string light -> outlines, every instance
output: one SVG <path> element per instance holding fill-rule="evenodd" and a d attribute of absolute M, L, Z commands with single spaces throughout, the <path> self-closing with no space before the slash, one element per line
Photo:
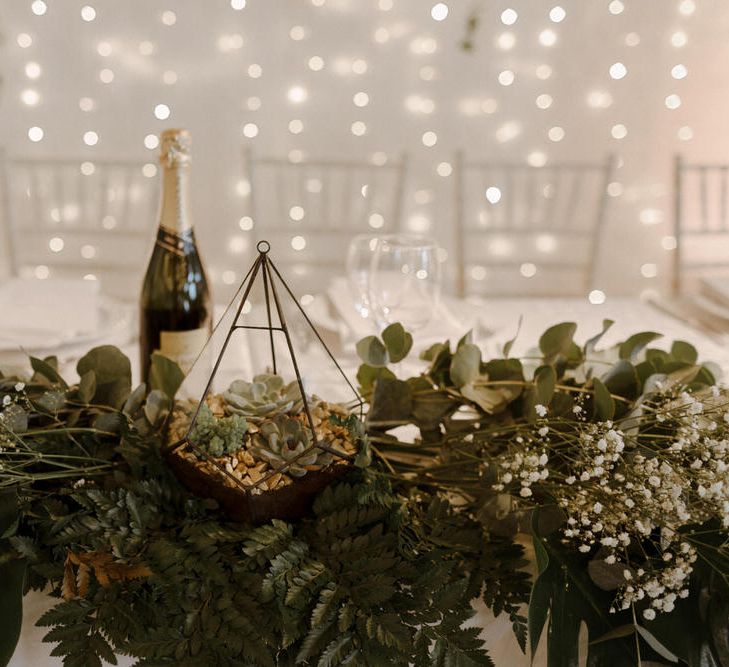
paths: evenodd
<path fill-rule="evenodd" d="M 97 249 L 94 245 L 86 244 L 81 246 L 80 251 L 82 258 L 89 260 L 94 258 L 97 254 Z"/>
<path fill-rule="evenodd" d="M 34 126 L 28 129 L 28 138 L 33 142 L 40 142 L 44 137 L 44 132 L 42 128 L 38 126 Z"/>
<path fill-rule="evenodd" d="M 696 6 L 694 0 L 682 0 L 679 5 L 678 9 L 679 13 L 685 16 L 689 16 L 693 14 L 695 10 Z"/>
<path fill-rule="evenodd" d="M 562 127 L 558 126 L 553 126 L 548 131 L 548 137 L 551 141 L 555 142 L 559 142 L 563 140 L 565 136 L 565 131 Z"/>
<path fill-rule="evenodd" d="M 243 127 L 243 135 L 247 138 L 254 138 L 258 135 L 259 131 L 258 126 L 254 123 L 246 123 Z"/>
<path fill-rule="evenodd" d="M 144 139 L 144 146 L 150 150 L 154 150 L 158 148 L 159 144 L 159 137 L 155 134 L 147 134 Z"/>
<path fill-rule="evenodd" d="M 627 75 L 627 69 L 625 65 L 621 62 L 616 62 L 610 66 L 609 70 L 609 74 L 612 79 L 619 80 L 623 78 Z"/>
<path fill-rule="evenodd" d="M 367 62 L 363 59 L 355 59 L 352 63 L 351 68 L 353 73 L 358 74 L 364 74 L 368 71 L 368 66 Z"/>
<path fill-rule="evenodd" d="M 566 11 L 560 6 L 555 6 L 550 10 L 549 15 L 550 20 L 555 23 L 560 23 L 565 19 L 566 15 Z"/>
<path fill-rule="evenodd" d="M 547 162 L 547 156 L 544 152 L 540 151 L 532 151 L 527 157 L 527 162 L 530 166 L 540 168 L 544 166 Z"/>
<path fill-rule="evenodd" d="M 431 17 L 436 21 L 442 21 L 446 19 L 450 10 L 446 4 L 441 2 L 434 5 L 431 10 Z"/>
<path fill-rule="evenodd" d="M 630 47 L 634 47 L 640 44 L 640 37 L 637 33 L 631 32 L 626 35 L 624 40 L 626 45 Z"/>
<path fill-rule="evenodd" d="M 178 76 L 176 72 L 171 70 L 166 70 L 163 74 L 163 83 L 167 85 L 173 85 L 178 81 Z"/>
<path fill-rule="evenodd" d="M 676 64 L 671 70 L 671 74 L 672 78 L 679 80 L 685 78 L 688 73 L 687 68 L 682 64 Z"/>
<path fill-rule="evenodd" d="M 552 69 L 549 65 L 543 64 L 536 67 L 535 71 L 537 78 L 541 80 L 546 80 L 550 78 L 552 74 Z"/>
<path fill-rule="evenodd" d="M 500 72 L 498 76 L 498 82 L 503 86 L 508 86 L 512 85 L 515 79 L 515 75 L 513 71 L 509 70 L 505 70 Z"/>
<path fill-rule="evenodd" d="M 369 97 L 367 93 L 361 91 L 356 93 L 353 97 L 353 102 L 355 106 L 360 107 L 366 107 L 369 103 Z"/>
<path fill-rule="evenodd" d="M 673 33 L 671 37 L 671 43 L 674 47 L 679 48 L 685 46 L 688 40 L 686 34 L 682 31 L 678 31 Z"/>
<path fill-rule="evenodd" d="M 693 131 L 691 127 L 687 126 L 682 126 L 677 133 L 678 138 L 683 141 L 690 141 L 693 137 Z"/>
<path fill-rule="evenodd" d="M 374 31 L 373 40 L 379 44 L 383 44 L 389 41 L 390 35 L 389 31 L 385 27 L 381 27 Z"/>
<path fill-rule="evenodd" d="M 39 103 L 40 99 L 40 95 L 36 90 L 32 89 L 24 89 L 21 94 L 21 100 L 25 105 L 30 106 L 35 106 Z"/>
<path fill-rule="evenodd" d="M 641 266 L 640 272 L 642 276 L 646 278 L 654 278 L 658 275 L 657 265 L 654 263 L 646 263 Z"/>
<path fill-rule="evenodd" d="M 54 237 L 49 240 L 48 246 L 50 250 L 55 253 L 59 253 L 65 248 L 65 243 L 62 238 L 58 237 Z"/>
<path fill-rule="evenodd" d="M 88 146 L 94 146 L 98 143 L 99 139 L 98 134 L 94 131 L 86 131 L 83 136 L 83 142 Z"/>
<path fill-rule="evenodd" d="M 304 27 L 299 25 L 291 27 L 289 34 L 290 38 L 294 41 L 300 41 L 306 38 L 306 31 Z"/>
<path fill-rule="evenodd" d="M 168 105 L 160 103 L 154 107 L 154 116 L 159 120 L 166 120 L 170 117 L 171 111 Z"/>
<path fill-rule="evenodd" d="M 94 163 L 88 161 L 84 161 L 80 166 L 80 170 L 81 174 L 85 176 L 89 176 L 94 174 L 96 170 Z"/>
<path fill-rule="evenodd" d="M 164 25 L 169 27 L 175 25 L 177 21 L 177 17 L 174 11 L 167 10 L 162 12 L 161 16 L 161 20 Z"/>
<path fill-rule="evenodd" d="M 315 71 L 321 71 L 324 67 L 324 60 L 319 56 L 312 56 L 308 62 L 308 66 L 310 70 Z"/>
<path fill-rule="evenodd" d="M 294 236 L 291 240 L 291 246 L 294 250 L 299 251 L 303 250 L 306 246 L 306 239 L 302 236 Z"/>
<path fill-rule="evenodd" d="M 261 108 L 262 102 L 260 98 L 256 96 L 252 96 L 246 99 L 246 106 L 249 110 L 253 111 L 257 111 Z"/>
<path fill-rule="evenodd" d="M 544 110 L 552 106 L 553 100 L 552 96 L 548 94 L 540 94 L 536 99 L 535 103 L 538 108 Z"/>
<path fill-rule="evenodd" d="M 530 262 L 526 262 L 521 264 L 520 268 L 520 272 L 523 277 L 528 278 L 532 277 L 537 274 L 537 269 L 536 265 Z"/>
<path fill-rule="evenodd" d="M 230 5 L 233 10 L 237 10 L 238 11 L 243 10 L 246 6 L 246 0 L 230 0 Z"/>
<path fill-rule="evenodd" d="M 435 68 L 431 66 L 424 66 L 419 69 L 419 78 L 424 81 L 430 81 L 434 80 L 436 73 Z"/>
<path fill-rule="evenodd" d="M 148 40 L 144 40 L 139 43 L 138 49 L 140 54 L 144 56 L 148 56 L 152 55 L 155 51 L 155 47 L 154 43 Z"/>
<path fill-rule="evenodd" d="M 664 250 L 671 251 L 676 249 L 678 244 L 677 243 L 677 239 L 673 236 L 663 236 L 661 240 L 661 245 Z"/>
<path fill-rule="evenodd" d="M 668 109 L 673 110 L 678 109 L 681 105 L 681 99 L 679 95 L 675 94 L 669 94 L 665 99 L 665 105 Z"/>
<path fill-rule="evenodd" d="M 88 112 L 92 111 L 95 107 L 94 100 L 88 97 L 83 97 L 79 99 L 79 107 L 81 111 Z"/>
<path fill-rule="evenodd" d="M 104 41 L 97 43 L 97 53 L 103 57 L 107 57 L 111 55 L 112 51 L 112 46 L 109 42 Z"/>
<path fill-rule="evenodd" d="M 609 3 L 608 8 L 609 13 L 613 15 L 617 15 L 621 14 L 624 10 L 624 4 L 619 0 L 613 0 Z"/>
<path fill-rule="evenodd" d="M 247 68 L 247 72 L 249 77 L 255 79 L 262 77 L 262 68 L 259 64 L 253 63 Z"/>
<path fill-rule="evenodd" d="M 39 64 L 36 62 L 31 61 L 26 64 L 24 69 L 26 77 L 32 80 L 38 79 L 41 76 L 42 70 Z"/>
<path fill-rule="evenodd" d="M 378 4 L 378 8 L 382 11 L 389 11 L 393 9 L 394 4 L 393 0 L 379 0 Z"/>
<path fill-rule="evenodd" d="M 501 199 L 502 195 L 501 191 L 498 187 L 494 186 L 489 186 L 485 191 L 485 197 L 488 202 L 492 204 L 497 204 Z"/>
<path fill-rule="evenodd" d="M 361 121 L 356 121 L 351 124 L 350 130 L 352 134 L 356 136 L 363 136 L 366 132 L 367 128 L 365 123 Z"/>
<path fill-rule="evenodd" d="M 112 70 L 108 68 L 103 68 L 99 73 L 99 78 L 103 83 L 108 84 L 113 82 L 115 74 Z"/>
<path fill-rule="evenodd" d="M 453 168 L 452 170 L 452 165 L 448 162 L 441 162 L 436 166 L 436 171 L 438 175 L 444 178 L 448 177 L 452 174 Z"/>
<path fill-rule="evenodd" d="M 615 139 L 621 140 L 627 136 L 627 127 L 623 124 L 614 124 L 611 129 L 611 136 Z"/>
<path fill-rule="evenodd" d="M 432 131 L 427 131 L 422 135 L 421 140 L 424 146 L 428 147 L 432 147 L 436 144 L 438 139 L 436 133 Z"/>
<path fill-rule="evenodd" d="M 96 11 L 91 5 L 86 5 L 81 8 L 80 14 L 83 21 L 87 22 L 91 22 L 95 20 L 96 16 Z"/>
<path fill-rule="evenodd" d="M 242 216 L 239 221 L 238 224 L 241 230 L 246 231 L 250 231 L 254 226 L 253 219 L 249 216 Z"/>
<path fill-rule="evenodd" d="M 287 93 L 287 97 L 290 102 L 297 104 L 304 102 L 307 98 L 307 91 L 303 86 L 297 86 L 290 87 Z"/>
<path fill-rule="evenodd" d="M 290 121 L 288 125 L 288 129 L 291 134 L 300 134 L 303 130 L 303 123 L 300 119 L 295 119 Z"/>
<path fill-rule="evenodd" d="M 28 48 L 32 45 L 33 41 L 32 37 L 27 33 L 19 33 L 16 38 L 17 44 L 22 48 Z"/>
<path fill-rule="evenodd" d="M 513 48 L 516 42 L 516 38 L 513 32 L 507 31 L 500 34 L 497 39 L 497 45 L 500 49 L 505 50 L 509 50 Z"/>
<path fill-rule="evenodd" d="M 546 29 L 541 31 L 538 38 L 540 43 L 544 46 L 551 47 L 556 43 L 557 39 L 557 35 L 552 29 Z"/>
<path fill-rule="evenodd" d="M 368 223 L 371 228 L 376 229 L 381 229 L 384 225 L 384 218 L 381 214 L 377 213 L 372 213 L 368 219 Z"/>
<path fill-rule="evenodd" d="M 589 292 L 588 298 L 589 302 L 594 305 L 601 305 L 605 303 L 606 299 L 606 294 L 602 290 L 596 289 Z"/>
<path fill-rule="evenodd" d="M 46 3 L 42 0 L 34 0 L 31 5 L 31 12 L 37 16 L 45 15 L 47 11 L 47 7 Z"/>
<path fill-rule="evenodd" d="M 518 17 L 518 13 L 513 8 L 508 8 L 503 11 L 500 18 L 502 23 L 508 26 L 513 25 L 517 21 Z"/>

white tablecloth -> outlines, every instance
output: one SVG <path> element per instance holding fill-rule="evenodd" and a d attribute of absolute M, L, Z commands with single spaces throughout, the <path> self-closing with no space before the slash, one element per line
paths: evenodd
<path fill-rule="evenodd" d="M 669 346 L 673 339 L 688 340 L 699 349 L 700 359 L 716 361 L 723 369 L 729 369 L 729 346 L 725 347 L 683 324 L 657 311 L 647 304 L 628 298 L 611 300 L 601 305 L 593 305 L 584 300 L 569 299 L 475 300 L 464 302 L 449 302 L 451 313 L 464 324 L 460 332 L 453 321 L 443 329 L 443 338 L 449 337 L 454 340 L 468 328 L 474 328 L 477 334 L 487 329 L 493 332 L 492 337 L 481 339 L 486 355 L 498 355 L 501 343 L 514 336 L 520 315 L 523 319 L 520 335 L 513 349 L 513 354 L 522 354 L 537 343 L 539 335 L 550 325 L 563 321 L 578 322 L 576 339 L 581 342 L 600 331 L 603 319 L 612 319 L 616 323 L 603 340 L 608 345 L 639 331 L 651 330 L 663 333 L 667 337 L 658 346 Z M 25 597 L 24 623 L 20 642 L 9 667 L 41 667 L 61 665 L 60 659 L 49 657 L 50 646 L 40 643 L 45 629 L 35 627 L 35 620 L 54 602 L 43 595 L 31 594 Z M 482 606 L 474 622 L 484 628 L 482 635 L 498 667 L 526 667 L 530 664 L 517 647 L 506 618 L 494 619 Z M 301 359 L 302 372 L 310 377 L 313 385 L 322 394 L 337 381 L 335 375 L 322 373 L 317 354 Z M 350 355 L 342 359 L 344 369 L 352 374 L 358 362 Z M 134 363 L 137 358 L 136 350 L 131 346 L 126 349 Z M 133 664 L 131 660 L 120 658 L 119 664 L 123 667 Z M 534 664 L 538 666 L 546 663 L 538 656 Z M 416 332 L 416 346 L 421 347 L 418 337 Z"/>

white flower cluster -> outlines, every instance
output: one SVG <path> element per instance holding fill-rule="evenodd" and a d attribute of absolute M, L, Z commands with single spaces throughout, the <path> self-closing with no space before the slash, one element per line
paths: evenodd
<path fill-rule="evenodd" d="M 500 464 L 499 482 L 493 486 L 494 490 L 501 491 L 505 490 L 506 486 L 513 483 L 518 486 L 518 491 L 514 491 L 522 498 L 530 498 L 533 494 L 531 488 L 533 484 L 545 481 L 549 475 L 548 464 L 548 455 L 539 441 L 535 440 L 526 440 L 520 436 L 515 439 L 516 449 L 508 456 L 503 458 Z"/>
<path fill-rule="evenodd" d="M 719 518 L 725 528 L 729 528 L 729 412 L 719 404 L 728 397 L 715 388 L 701 401 L 689 393 L 665 394 L 640 417 L 642 429 L 636 429 L 634 416 L 624 423 L 633 427 L 624 433 L 613 422 L 591 423 L 574 421 L 572 431 L 565 437 L 554 437 L 554 446 L 542 436 L 549 421 L 541 419 L 528 436 L 520 435 L 502 460 L 497 488 L 508 488 L 511 482 L 519 482 L 507 490 L 526 499 L 533 495 L 532 483 L 541 483 L 540 493 L 557 501 L 567 517 L 563 537 L 575 542 L 580 552 L 604 559 L 625 581 L 618 589 L 613 611 L 638 603 L 645 606 L 643 614 L 649 620 L 659 611 L 672 611 L 677 598 L 688 596 L 689 579 L 698 556 L 689 528 Z M 535 450 L 537 443 L 543 448 L 538 454 Z M 551 424 L 552 434 L 560 426 Z"/>

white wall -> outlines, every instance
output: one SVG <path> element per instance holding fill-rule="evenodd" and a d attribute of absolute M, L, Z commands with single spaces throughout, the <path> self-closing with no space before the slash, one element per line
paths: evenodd
<path fill-rule="evenodd" d="M 408 192 L 407 219 L 438 237 L 447 248 L 451 242 L 452 178 L 437 176 L 436 167 L 461 147 L 472 157 L 545 160 L 596 159 L 615 151 L 622 165 L 616 175 L 600 269 L 600 286 L 608 295 L 663 288 L 669 265 L 671 158 L 677 150 L 694 159 L 719 160 L 729 157 L 729 38 L 729 8 L 720 0 L 624 0 L 624 5 L 598 0 L 500 0 L 496 3 L 449 0 L 450 14 L 441 23 L 431 19 L 431 0 L 251 0 L 238 12 L 225 0 L 87 0 L 97 10 L 93 21 L 82 20 L 80 0 L 47 0 L 47 13 L 34 16 L 30 0 L 3 0 L 0 10 L 2 92 L 0 102 L 0 144 L 15 156 L 123 157 L 155 161 L 154 152 L 144 148 L 144 137 L 171 125 L 189 127 L 194 137 L 195 214 L 202 248 L 214 280 L 241 278 L 250 258 L 245 250 L 256 235 L 237 228 L 246 207 L 240 192 L 240 144 L 249 140 L 260 153 L 368 156 L 380 150 L 393 157 L 406 150 L 414 161 Z M 481 17 L 471 53 L 461 50 L 467 17 L 474 10 Z M 617 61 L 628 67 L 626 77 L 612 80 L 608 68 Z M 304 87 L 305 101 L 293 104 L 286 95 L 292 86 Z M 509 6 L 519 12 L 515 24 L 506 27 L 499 18 Z M 549 11 L 559 1 L 567 16 L 559 23 L 550 22 Z M 156 104 L 168 104 L 172 112 L 168 121 L 154 118 Z M 32 107 L 21 102 L 22 90 L 38 92 L 40 101 Z M 43 127 L 44 140 L 33 144 L 26 134 L 31 126 Z M 516 74 L 512 86 L 499 85 L 498 74 L 507 68 Z M 41 76 L 29 80 L 24 71 L 28 61 L 40 64 Z M 540 43 L 540 32 L 550 28 L 557 38 L 551 47 Z M 81 137 L 91 129 L 100 135 L 96 146 L 86 146 Z M 367 107 L 355 107 L 352 96 L 361 90 L 369 96 Z M 438 134 L 435 146 L 426 148 L 420 139 L 427 130 Z M 676 81 L 670 72 L 677 63 L 687 67 L 688 76 Z M 258 136 L 245 140 L 242 129 L 247 122 L 257 125 Z M 564 138 L 556 143 L 547 136 L 551 127 L 564 128 Z M 313 55 L 324 59 L 322 71 L 312 71 L 307 64 Z M 547 93 L 553 100 L 548 109 L 537 108 L 536 98 Z M 287 129 L 292 119 L 303 121 L 303 131 L 295 136 Z M 112 83 L 102 83 L 98 73 L 106 67 L 114 72 Z M 610 128 L 625 124 L 627 137 L 615 140 Z M 425 113 L 411 110 L 414 95 L 424 99 Z M 367 124 L 363 137 L 350 132 L 355 120 Z M 666 97 L 680 95 L 680 107 L 668 110 Z M 79 109 L 82 96 L 94 100 L 92 112 Z M 163 11 L 175 11 L 175 25 L 163 24 Z M 16 38 L 26 32 L 33 43 L 22 49 Z M 178 74 L 175 84 L 162 83 L 166 70 Z M 363 74 L 351 71 L 355 59 L 367 64 Z M 263 73 L 252 79 L 249 67 L 258 64 Z M 109 56 L 98 54 L 101 42 L 108 42 Z M 260 109 L 250 110 L 251 97 L 260 99 Z M 593 108 L 597 98 L 606 108 Z"/>

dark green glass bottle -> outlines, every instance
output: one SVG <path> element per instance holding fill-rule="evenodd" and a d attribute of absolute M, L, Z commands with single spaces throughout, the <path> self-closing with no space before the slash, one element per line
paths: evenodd
<path fill-rule="evenodd" d="M 212 323 L 211 301 L 204 269 L 197 249 L 189 208 L 188 182 L 190 165 L 190 135 L 186 130 L 171 129 L 163 132 L 160 139 L 160 155 L 162 182 L 157 238 L 143 283 L 140 304 L 141 380 L 147 383 L 152 354 L 157 351 L 177 362 L 185 373 L 189 371 L 211 333 Z"/>

